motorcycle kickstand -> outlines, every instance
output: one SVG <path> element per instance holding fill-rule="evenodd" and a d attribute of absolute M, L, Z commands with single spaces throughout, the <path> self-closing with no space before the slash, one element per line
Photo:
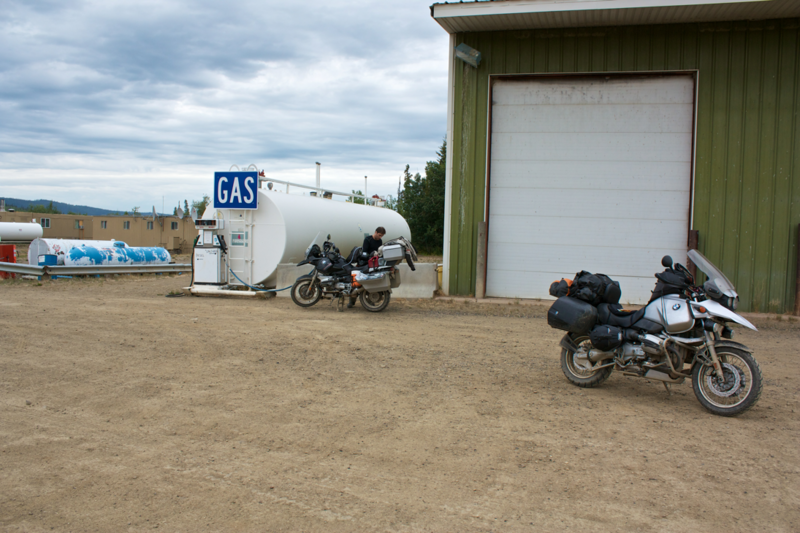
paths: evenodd
<path fill-rule="evenodd" d="M 671 390 L 668 383 L 662 381 L 662 383 L 667 392 L 669 398 L 670 396 L 671 398 Z"/>
<path fill-rule="evenodd" d="M 339 312 L 343 312 L 345 307 L 345 299 L 344 295 L 340 295 L 337 302 L 337 309 Z"/>

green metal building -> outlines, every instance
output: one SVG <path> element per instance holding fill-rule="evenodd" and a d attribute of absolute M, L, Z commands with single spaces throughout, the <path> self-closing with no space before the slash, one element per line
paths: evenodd
<path fill-rule="evenodd" d="M 533 298 L 545 296 L 550 281 L 583 269 L 605 273 L 621 281 L 624 300 L 639 304 L 650 292 L 664 252 L 684 262 L 694 229 L 697 248 L 724 271 L 740 292 L 741 310 L 784 313 L 795 308 L 800 195 L 800 0 L 733 1 L 729 0 L 606 0 L 600 1 L 500 0 L 432 5 L 431 15 L 450 35 L 447 176 L 443 286 L 445 294 Z"/>

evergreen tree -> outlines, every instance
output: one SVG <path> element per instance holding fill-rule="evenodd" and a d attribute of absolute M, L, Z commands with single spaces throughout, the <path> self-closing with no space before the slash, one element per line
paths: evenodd
<path fill-rule="evenodd" d="M 192 203 L 192 207 L 197 210 L 198 217 L 202 217 L 202 216 L 210 202 L 210 198 L 208 195 L 204 195 L 202 200 L 194 200 Z"/>
<path fill-rule="evenodd" d="M 445 171 L 446 165 L 446 141 L 442 142 L 441 148 L 437 152 L 438 160 L 426 162 L 424 178 L 418 173 L 412 176 L 407 164 L 402 177 L 403 187 L 397 201 L 398 211 L 408 222 L 414 244 L 418 251 L 437 255 L 442 253 L 443 242 L 444 224 Z"/>

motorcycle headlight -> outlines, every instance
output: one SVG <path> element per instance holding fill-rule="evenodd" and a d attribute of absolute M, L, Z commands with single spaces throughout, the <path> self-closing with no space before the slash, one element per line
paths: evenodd
<path fill-rule="evenodd" d="M 738 300 L 739 300 L 738 296 L 736 297 L 729 297 L 728 300 L 728 308 L 734 311 L 737 309 L 738 305 Z"/>

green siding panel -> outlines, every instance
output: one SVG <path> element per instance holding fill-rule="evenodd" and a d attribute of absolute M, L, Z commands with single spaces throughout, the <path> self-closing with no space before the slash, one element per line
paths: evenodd
<path fill-rule="evenodd" d="M 486 173 L 489 75 L 570 72 L 612 72 L 660 70 L 698 70 L 698 105 L 694 193 L 693 228 L 700 231 L 700 250 L 732 277 L 740 293 L 743 310 L 787 313 L 794 306 L 798 227 L 800 215 L 800 18 L 771 21 L 470 33 L 458 34 L 457 40 L 481 51 L 483 60 L 478 70 L 456 60 L 454 87 L 454 126 L 453 151 L 450 294 L 474 294 L 476 278 L 477 226 L 484 216 Z"/>

